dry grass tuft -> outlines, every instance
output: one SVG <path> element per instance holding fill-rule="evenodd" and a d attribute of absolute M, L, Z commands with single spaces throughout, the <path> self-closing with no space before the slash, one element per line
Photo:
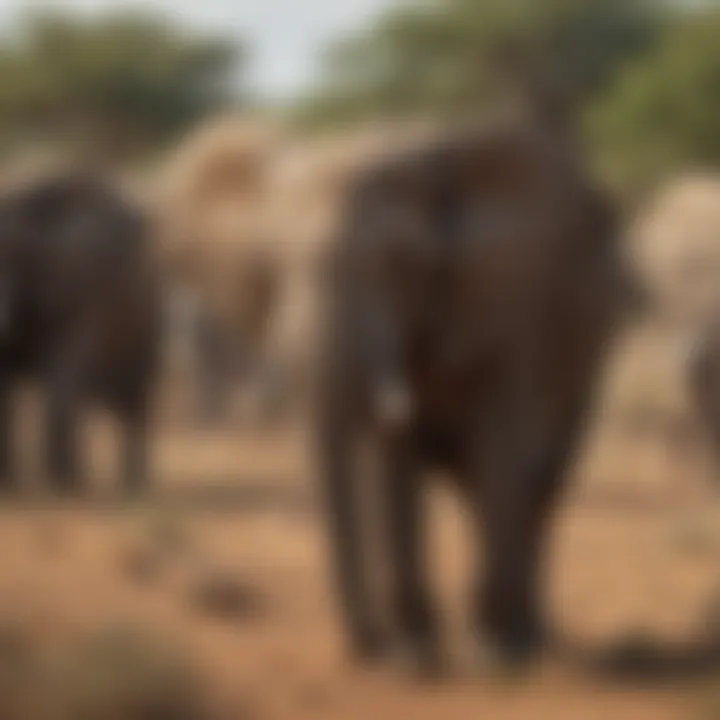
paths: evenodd
<path fill-rule="evenodd" d="M 138 631 L 115 629 L 98 635 L 80 643 L 67 660 L 58 677 L 58 705 L 63 719 L 72 720 L 190 720 L 207 720 L 210 715 L 201 681 L 190 659 L 179 648 L 168 646 L 155 637 Z"/>
<path fill-rule="evenodd" d="M 135 585 L 146 586 L 156 584 L 162 576 L 165 567 L 164 558 L 156 549 L 144 543 L 134 543 L 123 549 L 120 554 L 119 559 L 121 570 L 124 576 Z"/>
<path fill-rule="evenodd" d="M 224 620 L 250 620 L 263 616 L 267 610 L 267 599 L 259 590 L 233 571 L 226 569 L 201 570 L 189 584 L 189 598 L 191 606 L 203 615 Z"/>
<path fill-rule="evenodd" d="M 158 551 L 172 555 L 177 555 L 190 550 L 193 545 L 193 539 L 189 528 L 181 516 L 175 513 L 165 512 L 156 512 L 149 517 L 146 529 L 147 538 L 151 545 Z"/>

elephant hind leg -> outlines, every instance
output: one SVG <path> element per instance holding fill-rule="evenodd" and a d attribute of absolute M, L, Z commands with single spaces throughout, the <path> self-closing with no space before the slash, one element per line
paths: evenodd
<path fill-rule="evenodd" d="M 365 560 L 363 537 L 363 525 L 356 492 L 351 433 L 346 421 L 321 412 L 324 416 L 319 423 L 319 443 L 320 477 L 328 516 L 330 553 L 341 609 L 350 637 L 351 652 L 362 661 L 375 661 L 385 653 L 385 639 L 377 617 Z"/>
<path fill-rule="evenodd" d="M 582 415 L 577 415 L 548 445 L 546 451 L 529 463 L 516 462 L 522 453 L 512 453 L 512 444 L 498 442 L 488 455 L 496 460 L 485 466 L 487 473 L 483 479 L 479 531 L 484 542 L 486 558 L 484 577 L 478 576 L 475 592 L 475 620 L 481 632 L 490 637 L 510 661 L 523 661 L 532 657 L 546 640 L 545 621 L 542 605 L 542 587 L 545 559 L 553 510 L 564 485 L 565 476 L 582 427 Z"/>
<path fill-rule="evenodd" d="M 11 384 L 9 380 L 4 379 L 0 381 L 0 492 L 11 490 L 14 484 L 13 429 L 14 411 Z"/>
<path fill-rule="evenodd" d="M 51 382 L 46 402 L 46 459 L 47 469 L 55 489 L 63 493 L 77 490 L 81 483 L 81 471 L 79 455 L 79 399 L 74 384 L 59 379 Z"/>
<path fill-rule="evenodd" d="M 146 419 L 134 419 L 124 421 L 123 434 L 123 443 L 121 461 L 121 481 L 125 492 L 130 495 L 137 495 L 147 490 L 149 485 L 148 432 Z"/>
<path fill-rule="evenodd" d="M 442 657 L 437 620 L 428 592 L 424 553 L 425 543 L 426 518 L 424 513 L 421 468 L 412 443 L 407 438 L 393 438 L 385 443 L 383 450 L 384 470 L 385 475 L 382 484 L 386 499 L 386 509 L 389 526 L 389 553 L 392 570 L 395 620 L 402 634 L 401 641 L 407 643 L 415 669 L 423 675 L 436 675 L 442 671 Z"/>
<path fill-rule="evenodd" d="M 226 408 L 227 383 L 229 375 L 229 351 L 221 327 L 206 315 L 200 315 L 196 320 L 194 331 L 194 340 L 196 364 L 197 390 L 195 405 L 196 414 L 202 423 L 211 424 L 218 421 L 222 416 Z"/>
<path fill-rule="evenodd" d="M 137 376 L 134 382 L 126 386 L 124 392 L 105 399 L 110 409 L 118 419 L 119 440 L 118 445 L 118 474 L 123 493 L 128 496 L 135 496 L 143 493 L 148 489 L 150 479 L 149 466 L 150 462 L 149 453 L 152 412 L 152 389 L 150 382 L 155 378 L 144 375 Z"/>

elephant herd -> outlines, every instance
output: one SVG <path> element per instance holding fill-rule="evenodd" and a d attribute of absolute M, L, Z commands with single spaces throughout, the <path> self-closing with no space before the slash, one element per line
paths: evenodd
<path fill-rule="evenodd" d="M 76 420 L 86 399 L 101 402 L 119 418 L 125 438 L 122 466 L 123 488 L 133 493 L 147 486 L 146 462 L 153 393 L 159 376 L 167 295 L 181 291 L 192 299 L 189 326 L 198 352 L 198 411 L 206 420 L 217 416 L 240 376 L 259 378 L 267 396 L 286 397 L 297 372 L 312 389 L 318 478 L 326 502 L 334 573 L 352 652 L 361 659 L 376 660 L 399 648 L 423 671 L 436 672 L 443 662 L 439 626 L 429 595 L 422 551 L 424 542 L 423 493 L 428 470 L 452 479 L 470 510 L 483 558 L 477 559 L 470 606 L 475 635 L 510 662 L 533 658 L 543 640 L 542 584 L 548 527 L 588 417 L 602 359 L 623 320 L 644 304 L 624 252 L 619 218 L 608 195 L 591 181 L 574 149 L 537 125 L 508 124 L 440 133 L 375 153 L 357 147 L 344 160 L 314 166 L 300 150 L 275 157 L 276 139 L 238 134 L 235 148 L 200 137 L 183 162 L 205 164 L 203 187 L 188 181 L 199 175 L 175 164 L 159 210 L 147 212 L 98 177 L 71 173 L 8 191 L 0 203 L 0 418 L 0 468 L 4 488 L 11 484 L 11 392 L 17 377 L 28 375 L 46 390 L 47 469 L 59 492 L 74 489 L 81 479 Z M 387 563 L 391 576 L 390 623 L 383 621 L 369 574 L 363 534 L 371 529 L 359 508 L 356 444 L 369 439 L 378 452 Z M 692 362 L 694 388 L 712 387 L 714 343 L 708 342 Z M 707 416 L 714 412 L 708 393 L 700 393 Z"/>

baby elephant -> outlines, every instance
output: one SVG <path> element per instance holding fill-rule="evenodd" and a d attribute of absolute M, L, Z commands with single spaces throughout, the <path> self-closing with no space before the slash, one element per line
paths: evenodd
<path fill-rule="evenodd" d="M 622 310 L 634 300 L 636 288 L 624 265 L 611 208 L 603 193 L 592 187 L 565 146 L 527 127 L 467 131 L 382 161 L 361 176 L 354 185 L 331 263 L 319 401 L 319 444 L 322 480 L 327 499 L 338 586 L 354 652 L 370 660 L 387 651 L 388 640 L 376 613 L 362 535 L 369 525 L 360 519 L 353 448 L 358 438 L 369 438 L 377 446 L 382 475 L 380 484 L 387 527 L 384 540 L 392 585 L 392 628 L 404 652 L 418 669 L 435 672 L 441 665 L 438 626 L 426 585 L 424 564 L 423 475 L 437 469 L 455 480 L 476 525 L 478 561 L 471 604 L 476 637 L 498 657 L 515 662 L 531 658 L 543 638 L 541 599 L 544 561 L 550 520 L 587 416 L 599 365 Z"/>
<path fill-rule="evenodd" d="M 159 349 L 159 302 L 158 281 L 147 235 L 146 222 L 139 212 L 99 177 L 77 174 L 48 178 L 13 191 L 0 199 L 0 483 L 9 490 L 14 467 L 11 456 L 12 392 L 15 382 L 25 378 L 40 382 L 45 395 L 47 469 L 58 491 L 67 492 L 77 488 L 81 474 L 78 457 L 78 417 L 83 401 L 97 400 L 118 417 L 125 433 L 122 476 L 127 491 L 138 491 L 146 484 L 148 414 Z"/>

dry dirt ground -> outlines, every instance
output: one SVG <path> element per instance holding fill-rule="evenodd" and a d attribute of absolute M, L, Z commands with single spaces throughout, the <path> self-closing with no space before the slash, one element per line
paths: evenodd
<path fill-rule="evenodd" d="M 720 598 L 720 499 L 706 477 L 700 450 L 653 436 L 627 448 L 599 449 L 580 467 L 557 523 L 552 549 L 550 607 L 563 639 L 553 656 L 525 681 L 483 677 L 463 662 L 465 573 L 468 558 L 462 514 L 444 489 L 434 492 L 432 568 L 459 667 L 453 680 L 423 688 L 397 674 L 359 669 L 346 660 L 328 576 L 322 525 L 302 432 L 202 431 L 182 423 L 161 422 L 155 455 L 156 493 L 143 504 L 124 506 L 110 499 L 112 428 L 98 420 L 90 434 L 93 499 L 58 504 L 33 493 L 0 505 L 0 625 L 24 630 L 45 650 L 62 654 L 78 635 L 107 627 L 147 628 L 180 644 L 199 667 L 220 718 L 316 719 L 475 718 L 622 719 L 720 717 L 720 701 L 712 708 L 713 696 L 720 697 L 720 659 L 708 650 L 716 592 Z M 31 464 L 38 452 L 27 451 L 26 476 L 36 477 Z M 27 421 L 25 429 L 31 435 L 37 423 Z"/>

